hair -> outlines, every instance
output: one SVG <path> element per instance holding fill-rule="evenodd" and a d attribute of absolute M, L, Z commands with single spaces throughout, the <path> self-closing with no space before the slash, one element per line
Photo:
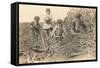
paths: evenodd
<path fill-rule="evenodd" d="M 79 13 L 80 14 L 76 14 L 76 18 L 80 19 L 82 15 Z"/>
<path fill-rule="evenodd" d="M 62 19 L 58 19 L 57 22 L 57 24 L 62 24 L 63 20 Z"/>
<path fill-rule="evenodd" d="M 36 19 L 40 20 L 40 17 L 39 16 L 35 16 L 34 18 L 36 21 Z"/>
<path fill-rule="evenodd" d="M 46 8 L 46 11 L 50 11 L 50 8 Z"/>

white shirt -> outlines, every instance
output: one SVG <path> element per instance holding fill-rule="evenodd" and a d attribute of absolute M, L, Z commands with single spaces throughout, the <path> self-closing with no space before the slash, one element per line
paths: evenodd
<path fill-rule="evenodd" d="M 52 27 L 51 24 L 44 23 L 43 25 L 43 29 L 48 29 Z M 46 15 L 45 18 L 45 20 L 51 20 L 51 23 L 53 18 L 52 16 L 51 13 L 50 15 Z"/>

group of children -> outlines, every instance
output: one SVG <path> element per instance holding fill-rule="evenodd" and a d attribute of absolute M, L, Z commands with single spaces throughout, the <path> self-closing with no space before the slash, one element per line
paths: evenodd
<path fill-rule="evenodd" d="M 33 61 L 35 60 L 39 60 L 40 62 L 41 58 L 45 57 L 49 55 L 48 53 L 50 53 L 50 55 L 53 55 L 53 51 L 54 53 L 56 52 L 52 49 L 50 50 L 48 42 L 49 42 L 50 37 L 51 38 L 55 38 L 53 39 L 57 41 L 55 42 L 59 44 L 59 42 L 61 42 L 64 37 L 63 35 L 67 34 L 67 31 L 65 34 L 64 24 L 63 26 L 64 21 L 61 19 L 56 19 L 58 20 L 54 22 L 53 20 L 53 16 L 51 15 L 51 11 L 48 7 L 46 10 L 45 22 L 41 25 L 40 21 L 40 17 L 39 16 L 35 16 L 34 19 L 34 20 L 31 24 L 31 28 L 33 33 L 35 37 L 32 39 L 36 40 L 36 42 L 40 40 L 40 36 L 42 41 L 43 40 L 42 42 L 45 43 L 47 43 L 48 45 L 47 45 L 49 49 L 48 51 L 43 50 L 42 52 L 41 49 L 43 49 L 38 46 L 34 47 L 34 52 L 32 48 L 32 56 L 33 57 L 29 57 L 31 56 L 29 53 L 27 56 L 27 62 L 30 63 L 29 61 L 35 62 Z M 81 15 L 77 15 L 75 19 L 72 21 L 71 32 L 73 34 L 81 32 L 81 29 L 82 27 L 85 32 L 86 30 L 86 24 L 85 26 L 81 20 L 80 22 Z M 43 35 L 44 33 L 45 37 Z"/>
<path fill-rule="evenodd" d="M 47 56 L 51 56 L 53 54 L 53 50 L 51 48 L 49 44 L 50 42 L 49 43 L 50 38 L 54 38 L 57 43 L 60 41 L 61 41 L 62 37 L 63 39 L 62 35 L 64 31 L 63 30 L 63 24 L 62 26 L 63 21 L 60 19 L 58 19 L 54 24 L 53 19 L 53 18 L 51 14 L 51 12 L 49 8 L 47 8 L 46 11 L 45 21 L 42 25 L 40 22 L 40 17 L 39 16 L 35 16 L 34 19 L 34 20 L 31 24 L 31 28 L 33 33 L 32 33 L 34 36 L 33 40 L 37 40 L 34 42 L 37 42 L 41 40 L 42 40 L 42 45 L 43 43 L 44 48 L 39 48 L 42 47 L 37 45 L 36 47 L 40 47 L 35 49 L 38 49 L 36 51 L 41 52 L 42 52 L 41 49 L 45 51 L 47 54 Z M 36 58 L 34 59 L 40 58 L 42 57 L 38 57 L 34 56 Z M 39 54 L 36 52 L 37 56 Z M 30 59 L 29 57 L 28 59 Z"/>
<path fill-rule="evenodd" d="M 35 16 L 34 18 L 34 22 L 32 22 L 31 27 L 32 25 L 32 29 L 35 33 L 37 37 L 37 39 L 40 34 L 41 29 L 45 31 L 45 33 L 47 40 L 51 37 L 56 38 L 54 39 L 58 41 L 61 40 L 63 38 L 62 35 L 64 31 L 63 29 L 63 25 L 61 24 L 63 24 L 63 20 L 62 19 L 58 19 L 56 22 L 56 25 L 52 26 L 53 23 L 54 25 L 52 14 L 51 16 L 51 11 L 48 7 L 46 10 L 45 22 L 44 22 L 42 26 L 40 23 L 40 17 L 39 16 Z"/>

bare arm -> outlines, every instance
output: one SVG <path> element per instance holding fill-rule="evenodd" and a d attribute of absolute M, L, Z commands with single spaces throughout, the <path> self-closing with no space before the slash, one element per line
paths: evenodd
<path fill-rule="evenodd" d="M 54 26 L 56 27 L 52 30 L 51 35 L 51 37 L 54 36 L 54 32 L 56 31 L 57 26 Z"/>

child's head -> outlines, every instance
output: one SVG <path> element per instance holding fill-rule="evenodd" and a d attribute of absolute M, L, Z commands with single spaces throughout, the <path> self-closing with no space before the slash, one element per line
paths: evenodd
<path fill-rule="evenodd" d="M 62 27 L 62 21 L 63 23 L 62 19 L 58 19 L 57 21 L 57 25 Z"/>
<path fill-rule="evenodd" d="M 80 19 L 82 15 L 79 13 L 80 14 L 76 14 L 76 18 L 79 19 Z"/>
<path fill-rule="evenodd" d="M 35 16 L 34 19 L 37 23 L 38 22 L 40 21 L 40 17 L 39 16 Z"/>
<path fill-rule="evenodd" d="M 47 8 L 46 11 L 47 14 L 50 14 L 51 10 L 50 12 L 50 8 Z"/>

